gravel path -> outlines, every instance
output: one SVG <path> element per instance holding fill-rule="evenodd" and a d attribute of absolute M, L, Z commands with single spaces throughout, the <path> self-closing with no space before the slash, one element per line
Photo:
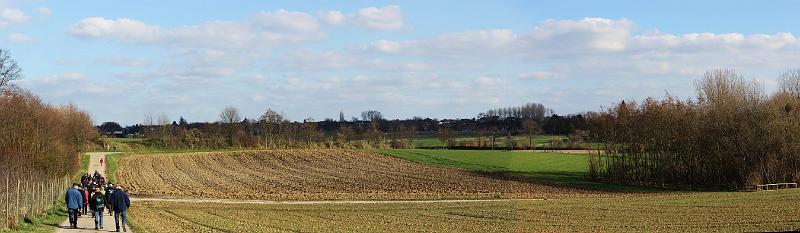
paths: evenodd
<path fill-rule="evenodd" d="M 70 229 L 68 219 L 59 226 L 59 230 L 56 232 L 63 233 L 73 233 L 96 232 L 115 232 L 114 217 L 108 215 L 107 210 L 103 219 L 104 223 L 104 229 L 94 230 L 94 220 L 91 213 L 87 215 L 83 215 L 78 218 L 78 229 Z M 90 161 L 88 171 L 91 175 L 95 170 L 106 176 L 105 169 L 105 163 L 101 167 L 100 161 L 102 158 L 105 162 L 105 155 L 114 153 L 102 152 L 98 152 L 94 153 L 88 153 L 90 156 Z M 127 226 L 128 232 L 132 232 L 129 226 L 128 228 Z"/>

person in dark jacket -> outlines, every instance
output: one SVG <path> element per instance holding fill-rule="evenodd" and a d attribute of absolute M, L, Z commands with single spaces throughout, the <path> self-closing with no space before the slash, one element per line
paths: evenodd
<path fill-rule="evenodd" d="M 99 188 L 95 188 L 95 190 L 90 200 L 89 204 L 92 211 L 95 222 L 95 230 L 103 229 L 103 217 L 104 209 L 108 204 L 105 196 Z"/>
<path fill-rule="evenodd" d="M 65 197 L 65 201 L 68 209 L 70 226 L 73 228 L 77 228 L 77 222 L 79 209 L 84 205 L 83 198 L 80 191 L 77 189 L 79 188 L 77 183 L 73 183 L 73 186 L 66 192 Z"/>
<path fill-rule="evenodd" d="M 122 187 L 118 185 L 111 196 L 110 201 L 110 205 L 112 209 L 113 207 L 116 229 L 116 231 L 119 232 L 120 226 L 120 216 L 122 219 L 122 227 L 123 231 L 127 231 L 126 226 L 125 226 L 127 222 L 126 217 L 126 211 L 130 206 L 130 202 L 129 198 L 127 194 Z"/>
<path fill-rule="evenodd" d="M 78 187 L 77 186 L 77 190 L 80 194 L 81 200 L 82 200 L 81 205 L 78 209 L 77 214 L 78 217 L 82 216 L 84 214 L 83 209 L 85 206 L 87 197 L 86 196 L 84 192 L 84 189 L 80 183 Z"/>
<path fill-rule="evenodd" d="M 108 183 L 106 187 L 106 193 L 107 203 L 110 203 L 107 205 L 108 213 L 109 211 L 109 216 L 113 216 L 113 206 L 111 206 L 111 199 L 115 188 L 114 188 L 113 184 L 109 183 Z"/>

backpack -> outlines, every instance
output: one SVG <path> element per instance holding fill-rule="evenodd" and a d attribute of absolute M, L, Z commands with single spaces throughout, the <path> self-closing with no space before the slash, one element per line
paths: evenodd
<path fill-rule="evenodd" d="M 98 196 L 94 198 L 95 206 L 96 209 L 101 209 L 105 208 L 105 206 L 103 198 Z"/>

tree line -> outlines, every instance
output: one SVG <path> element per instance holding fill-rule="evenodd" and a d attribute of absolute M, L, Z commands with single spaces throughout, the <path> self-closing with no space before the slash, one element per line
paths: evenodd
<path fill-rule="evenodd" d="M 275 110 L 268 109 L 258 118 L 243 118 L 237 108 L 229 106 L 222 110 L 216 122 L 196 122 L 190 123 L 181 117 L 176 121 L 172 121 L 165 115 L 155 116 L 147 115 L 143 123 L 125 127 L 113 122 L 105 122 L 97 128 L 104 135 L 119 137 L 143 137 L 152 146 L 168 148 L 211 149 L 233 147 L 260 148 L 380 148 L 388 147 L 397 148 L 412 148 L 415 140 L 422 137 L 439 137 L 448 146 L 455 146 L 455 138 L 460 136 L 485 137 L 487 143 L 464 145 L 459 146 L 490 147 L 507 137 L 521 135 L 555 134 L 564 135 L 585 129 L 586 125 L 582 114 L 561 116 L 555 114 L 548 116 L 552 111 L 540 104 L 528 104 L 520 107 L 501 108 L 505 110 L 492 110 L 479 114 L 479 118 L 463 119 L 436 119 L 416 117 L 409 119 L 385 119 L 380 111 L 370 110 L 360 113 L 361 118 L 353 117 L 348 121 L 340 111 L 338 121 L 329 118 L 322 121 L 307 119 L 300 121 L 290 121 Z"/>
<path fill-rule="evenodd" d="M 779 89 L 776 93 L 767 94 L 759 83 L 745 81 L 741 75 L 732 70 L 715 70 L 705 73 L 703 78 L 696 82 L 697 98 L 682 101 L 669 95 L 662 100 L 648 98 L 641 102 L 623 101 L 601 112 L 587 115 L 591 140 L 603 143 L 605 153 L 594 155 L 590 158 L 588 175 L 594 178 L 624 184 L 701 189 L 746 189 L 756 184 L 790 182 L 800 182 L 800 98 L 800 70 L 787 71 L 781 75 Z"/>
<path fill-rule="evenodd" d="M 51 193 L 56 184 L 66 184 L 64 177 L 73 177 L 79 170 L 79 156 L 98 136 L 89 115 L 71 105 L 63 106 L 56 106 L 44 103 L 35 95 L 27 91 L 11 85 L 12 81 L 21 78 L 21 70 L 14 59 L 10 58 L 7 51 L 0 49 L 0 199 L 4 220 L 0 222 L 0 229 L 13 228 L 18 224 L 21 218 L 41 213 L 55 201 L 57 194 Z M 21 200 L 19 193 L 24 193 Z M 63 190 L 64 186 L 57 189 Z"/>

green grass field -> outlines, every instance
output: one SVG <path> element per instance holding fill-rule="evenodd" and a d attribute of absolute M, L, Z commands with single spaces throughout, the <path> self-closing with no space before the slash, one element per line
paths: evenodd
<path fill-rule="evenodd" d="M 570 198 L 545 200 L 469 203 L 337 204 L 287 205 L 229 204 L 152 202 L 137 203 L 139 207 L 131 209 L 130 214 L 135 221 L 136 228 L 153 232 L 406 232 L 559 232 L 569 231 L 620 232 L 706 232 L 773 231 L 800 230 L 800 189 L 763 192 L 735 193 L 724 192 L 665 194 L 642 196 L 625 196 L 601 198 Z"/>
<path fill-rule="evenodd" d="M 420 163 L 457 168 L 478 172 L 500 173 L 526 177 L 533 180 L 580 187 L 609 190 L 630 191 L 661 191 L 656 189 L 634 187 L 590 181 L 584 177 L 588 164 L 588 155 L 520 151 L 454 150 L 408 149 L 384 149 L 375 151 L 379 153 Z"/>

